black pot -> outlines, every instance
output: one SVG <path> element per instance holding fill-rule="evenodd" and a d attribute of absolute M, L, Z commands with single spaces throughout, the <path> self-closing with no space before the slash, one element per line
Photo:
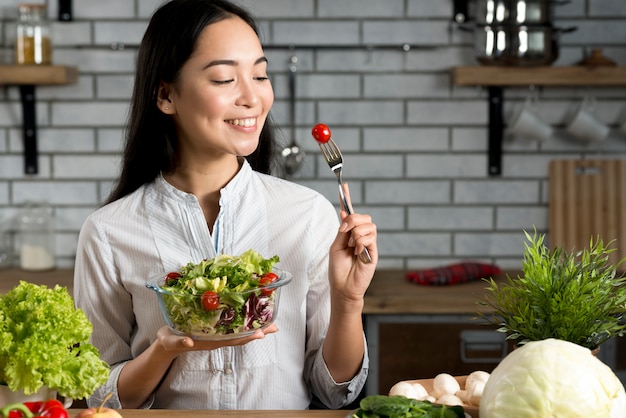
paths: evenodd
<path fill-rule="evenodd" d="M 558 57 L 559 53 L 558 40 L 560 33 L 572 31 L 576 28 L 559 29 L 549 25 L 503 25 L 477 25 L 474 29 L 476 59 L 483 65 L 518 66 L 544 66 L 552 64 Z"/>

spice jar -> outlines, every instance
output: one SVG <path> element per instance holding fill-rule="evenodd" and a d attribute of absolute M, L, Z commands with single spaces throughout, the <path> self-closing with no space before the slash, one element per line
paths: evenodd
<path fill-rule="evenodd" d="M 35 271 L 40 271 L 53 269 L 55 265 L 54 224 L 51 207 L 43 203 L 28 203 L 18 216 L 19 224 L 16 239 L 17 248 L 20 260 L 20 268 L 24 270 Z"/>
<path fill-rule="evenodd" d="M 19 14 L 19 19 L 17 23 L 16 44 L 16 64 L 51 64 L 52 49 L 50 34 L 50 26 L 47 17 L 47 8 L 45 4 L 21 4 L 18 6 Z"/>

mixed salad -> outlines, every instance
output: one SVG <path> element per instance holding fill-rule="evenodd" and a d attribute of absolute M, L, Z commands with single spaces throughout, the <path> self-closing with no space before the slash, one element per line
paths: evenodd
<path fill-rule="evenodd" d="M 168 273 L 159 285 L 163 306 L 174 330 L 181 333 L 199 337 L 227 336 L 255 330 L 271 323 L 273 319 L 279 275 L 274 272 L 274 265 L 280 260 L 277 255 L 266 259 L 253 250 L 249 250 L 239 256 L 220 255 L 212 259 L 203 260 L 199 263 L 189 263 L 177 271 Z"/>

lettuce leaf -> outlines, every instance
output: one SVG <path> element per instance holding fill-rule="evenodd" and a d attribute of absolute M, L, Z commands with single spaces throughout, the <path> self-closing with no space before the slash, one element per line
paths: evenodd
<path fill-rule="evenodd" d="M 0 381 L 8 385 L 11 390 L 22 390 L 27 394 L 34 393 L 43 386 L 56 390 L 62 396 L 80 399 L 90 395 L 108 379 L 110 369 L 107 363 L 100 359 L 98 351 L 94 346 L 88 343 L 92 333 L 92 325 L 83 311 L 75 308 L 73 300 L 66 288 L 57 285 L 53 289 L 20 280 L 20 283 L 5 295 L 0 295 Z"/>

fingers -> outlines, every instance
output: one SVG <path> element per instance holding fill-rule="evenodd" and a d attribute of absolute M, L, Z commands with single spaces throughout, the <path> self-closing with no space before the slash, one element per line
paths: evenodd
<path fill-rule="evenodd" d="M 357 214 L 347 215 L 343 210 L 340 214 L 342 221 L 334 245 L 334 250 L 344 250 L 350 248 L 354 255 L 361 254 L 366 247 L 370 253 L 370 257 L 372 257 L 372 252 L 376 252 L 377 228 L 369 215 L 363 214 Z"/>
<path fill-rule="evenodd" d="M 267 335 L 277 332 L 279 327 L 273 323 L 264 328 L 256 330 L 253 334 L 240 338 L 227 339 L 223 340 L 196 340 L 190 337 L 174 334 L 169 327 L 165 326 L 160 329 L 157 334 L 158 338 L 165 349 L 171 351 L 178 351 L 182 352 L 187 351 L 211 350 L 226 346 L 237 346 L 246 344 L 254 340 L 263 338 Z"/>

